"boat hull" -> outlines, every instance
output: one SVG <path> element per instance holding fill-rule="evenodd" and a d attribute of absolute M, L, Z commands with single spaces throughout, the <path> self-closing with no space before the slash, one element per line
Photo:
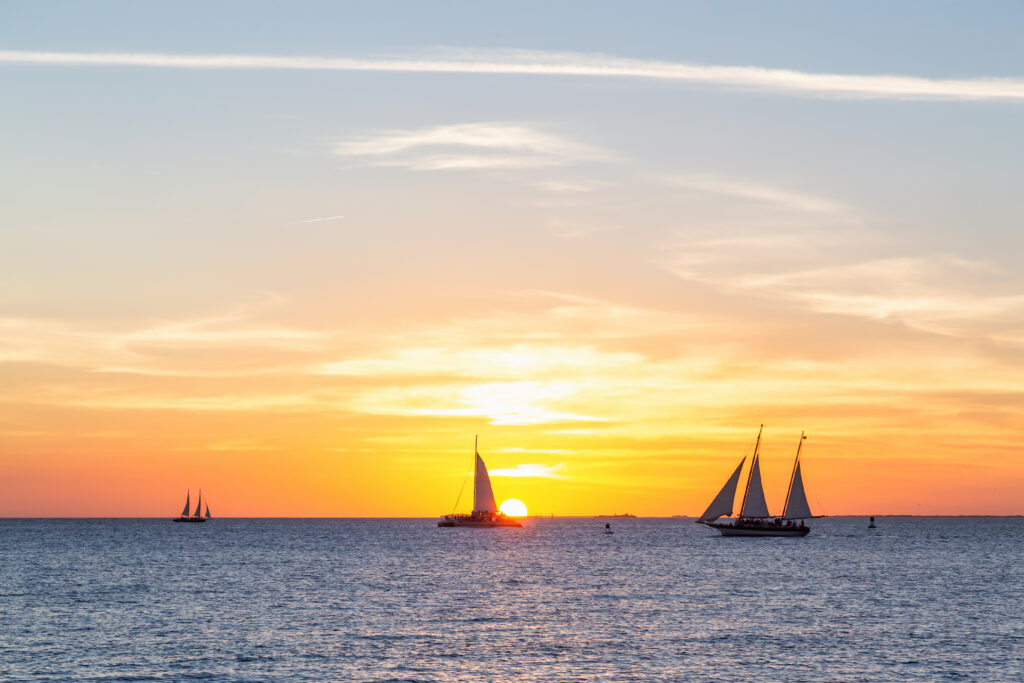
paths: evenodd
<path fill-rule="evenodd" d="M 437 522 L 437 526 L 445 528 L 452 527 L 483 528 L 510 527 L 517 528 L 523 526 L 520 522 L 514 519 L 501 514 L 497 515 L 474 515 L 447 515 Z"/>
<path fill-rule="evenodd" d="M 703 523 L 706 525 L 719 531 L 722 536 L 755 537 L 804 537 L 810 532 L 810 528 L 805 526 L 797 526 L 791 527 L 768 525 L 725 523 Z"/>
<path fill-rule="evenodd" d="M 198 517 L 181 517 L 175 518 L 172 521 L 176 523 L 203 523 L 207 520 L 204 518 Z"/>

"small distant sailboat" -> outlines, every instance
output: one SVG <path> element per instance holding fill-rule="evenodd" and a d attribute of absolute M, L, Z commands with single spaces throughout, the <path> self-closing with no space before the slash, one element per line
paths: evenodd
<path fill-rule="evenodd" d="M 478 452 L 477 445 L 478 439 L 474 447 L 474 500 L 473 509 L 470 514 L 452 514 L 446 515 L 437 523 L 437 527 L 522 527 L 521 523 L 499 511 L 496 504 L 488 472 L 485 464 Z"/>
<path fill-rule="evenodd" d="M 746 487 L 743 497 L 738 518 L 728 522 L 717 522 L 719 518 L 732 515 L 736 489 L 746 457 L 741 461 L 720 491 L 697 522 L 718 530 L 724 536 L 776 536 L 799 537 L 806 536 L 810 530 L 803 520 L 812 518 L 804 489 L 800 467 L 800 453 L 805 436 L 802 432 L 799 444 L 782 517 L 773 517 L 768 510 L 761 479 L 759 460 L 759 447 L 762 434 L 759 430 Z"/>
<path fill-rule="evenodd" d="M 189 515 L 190 503 L 190 492 L 187 492 L 186 502 L 182 512 L 181 516 L 173 519 L 174 522 L 197 523 L 202 523 L 211 518 L 208 503 L 206 506 L 205 518 L 201 515 L 203 502 L 200 489 L 199 498 L 193 514 Z"/>

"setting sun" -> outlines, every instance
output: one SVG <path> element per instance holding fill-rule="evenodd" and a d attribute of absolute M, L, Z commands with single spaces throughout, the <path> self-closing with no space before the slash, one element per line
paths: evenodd
<path fill-rule="evenodd" d="M 527 507 L 523 502 L 517 499 L 508 499 L 500 505 L 499 510 L 506 515 L 513 517 L 525 517 L 527 514 Z"/>

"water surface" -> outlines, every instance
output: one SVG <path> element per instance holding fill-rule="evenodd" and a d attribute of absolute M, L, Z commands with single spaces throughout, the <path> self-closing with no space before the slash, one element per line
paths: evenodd
<path fill-rule="evenodd" d="M 442 681 L 451 680 L 717 680 L 721 681 L 1024 680 L 1024 520 L 1017 518 L 879 518 L 877 530 L 868 530 L 865 518 L 818 519 L 806 539 L 725 539 L 686 519 L 530 519 L 524 529 L 438 529 L 432 520 L 216 520 L 200 525 L 173 524 L 168 520 L 0 520 L 0 679 L 17 681 L 180 680 L 245 681 L 291 680 Z M 610 520 L 615 534 L 601 533 Z"/>

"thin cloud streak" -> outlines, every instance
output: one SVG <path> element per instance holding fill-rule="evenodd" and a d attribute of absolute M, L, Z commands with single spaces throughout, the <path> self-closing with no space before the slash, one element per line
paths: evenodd
<path fill-rule="evenodd" d="M 500 51 L 456 51 L 439 58 L 364 59 L 305 56 L 210 55 L 184 55 L 149 53 L 105 53 L 0 51 L 0 63 L 75 66 L 121 66 L 163 68 L 304 70 L 528 75 L 650 79 L 736 87 L 794 94 L 866 99 L 933 100 L 1024 100 L 1024 78 L 932 79 L 912 76 L 817 73 L 749 66 L 719 66 L 633 59 L 575 53 L 504 50 Z"/>
<path fill-rule="evenodd" d="M 849 208 L 838 202 L 773 186 L 706 175 L 690 175 L 671 178 L 669 182 L 685 189 L 753 201 L 786 209 L 810 213 L 835 214 L 849 212 Z"/>
<path fill-rule="evenodd" d="M 488 472 L 491 477 L 532 478 L 555 478 L 560 479 L 565 477 L 560 472 L 565 463 L 559 463 L 555 465 L 533 464 L 520 464 L 513 468 L 504 468 L 492 469 Z"/>
<path fill-rule="evenodd" d="M 344 215 L 335 215 L 337 216 L 332 216 L 316 218 L 299 221 L 300 224 L 305 224 L 334 221 L 341 219 L 345 217 Z"/>

